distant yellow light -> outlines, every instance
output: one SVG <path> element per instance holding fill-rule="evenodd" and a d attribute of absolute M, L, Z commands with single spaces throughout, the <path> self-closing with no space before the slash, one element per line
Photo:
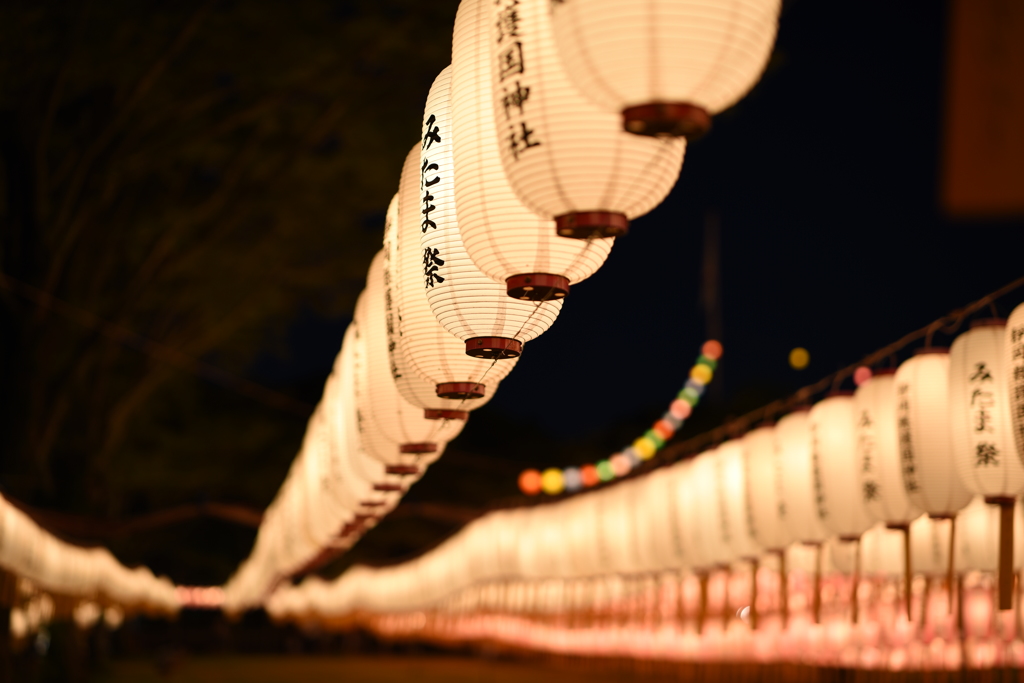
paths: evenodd
<path fill-rule="evenodd" d="M 809 365 L 810 359 L 810 354 L 804 347 L 796 347 L 790 351 L 788 360 L 791 367 L 796 370 L 803 370 Z"/>

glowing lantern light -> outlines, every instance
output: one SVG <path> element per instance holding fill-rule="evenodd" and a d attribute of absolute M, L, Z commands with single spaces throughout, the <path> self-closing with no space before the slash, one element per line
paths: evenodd
<path fill-rule="evenodd" d="M 542 473 L 541 478 L 541 488 L 547 495 L 556 495 L 560 493 L 564 490 L 564 481 L 562 471 L 556 468 L 549 468 Z"/>
<path fill-rule="evenodd" d="M 790 531 L 787 524 L 787 505 L 781 494 L 780 465 L 776 452 L 775 426 L 762 426 L 747 433 L 742 440 L 746 469 L 746 482 L 752 521 L 752 533 L 756 541 L 768 550 L 778 552 L 797 539 Z"/>
<path fill-rule="evenodd" d="M 580 467 L 580 478 L 583 486 L 589 488 L 595 486 L 602 481 L 595 465 L 587 464 Z"/>
<path fill-rule="evenodd" d="M 922 350 L 899 366 L 895 377 L 897 404 L 897 420 L 904 487 L 911 501 L 925 512 L 934 517 L 950 517 L 970 502 L 971 496 L 956 474 L 949 421 L 949 355 L 946 349 L 929 348 Z"/>
<path fill-rule="evenodd" d="M 562 302 L 558 300 L 537 303 L 520 301 L 507 296 L 504 287 L 479 271 L 467 253 L 460 233 L 454 194 L 450 100 L 451 66 L 443 70 L 435 80 L 428 96 L 424 116 L 418 169 L 421 176 L 418 187 L 421 203 L 402 220 L 417 222 L 421 238 L 419 255 L 430 254 L 433 264 L 424 276 L 422 266 L 420 272 L 429 305 L 437 320 L 444 328 L 464 342 L 467 354 L 480 358 L 503 359 L 518 356 L 525 342 L 534 339 L 548 329 L 558 315 Z"/>
<path fill-rule="evenodd" d="M 1012 423 L 1012 432 L 1018 456 L 1024 462 L 1024 303 L 1014 309 L 1007 321 L 1005 333 L 1004 350 L 1005 357 L 1004 366 L 1005 377 L 1002 381 L 1007 383 L 1010 408 L 1009 412 Z"/>
<path fill-rule="evenodd" d="M 775 428 L 776 453 L 779 460 L 778 469 L 780 473 L 780 496 L 785 505 L 785 519 L 790 532 L 797 541 L 809 544 L 819 544 L 827 539 L 829 532 L 819 518 L 815 498 L 815 488 L 812 455 L 812 436 L 808 409 L 800 409 L 782 417 Z"/>
<path fill-rule="evenodd" d="M 999 593 L 1001 609 L 1011 609 L 1013 584 L 1013 510 L 1015 497 L 1024 489 L 1024 466 L 1016 455 L 1009 410 L 1004 354 L 1005 326 L 1002 320 L 975 320 L 970 330 L 958 336 L 950 349 L 949 364 L 949 416 L 956 473 L 970 493 L 984 495 L 987 503 L 998 505 L 1001 509 Z"/>
<path fill-rule="evenodd" d="M 873 524 L 863 504 L 861 492 L 855 485 L 860 464 L 857 457 L 855 425 L 856 410 L 853 395 L 832 395 L 814 405 L 809 414 L 812 437 L 812 456 L 815 473 L 817 512 L 825 527 L 845 541 L 856 539 Z"/>
<path fill-rule="evenodd" d="M 709 565 L 727 564 L 738 558 L 729 546 L 732 541 L 725 513 L 723 496 L 718 480 L 718 461 L 717 448 L 700 454 L 693 460 L 690 471 L 690 494 L 693 498 L 695 505 L 689 511 L 694 514 L 690 517 L 692 539 L 703 547 L 705 562 Z"/>
<path fill-rule="evenodd" d="M 861 366 L 855 369 L 853 378 L 856 386 L 859 387 L 873 376 L 872 370 L 866 366 Z"/>
<path fill-rule="evenodd" d="M 451 93 L 455 195 L 460 230 L 467 252 L 480 270 L 497 282 L 504 283 L 513 298 L 536 301 L 549 301 L 567 296 L 570 284 L 585 280 L 602 265 L 612 246 L 612 239 L 571 240 L 557 235 L 552 221 L 539 217 L 522 204 L 510 186 L 502 165 L 499 145 L 508 139 L 495 128 L 491 64 L 494 33 L 490 3 L 485 0 L 466 0 L 460 4 L 454 26 Z"/>
<path fill-rule="evenodd" d="M 803 370 L 809 365 L 810 359 L 810 354 L 804 347 L 798 347 L 791 350 L 788 357 L 789 365 L 796 370 Z"/>
<path fill-rule="evenodd" d="M 893 370 L 880 370 L 857 388 L 854 394 L 859 485 L 863 503 L 871 517 L 890 526 L 906 527 L 923 512 L 909 498 L 903 484 L 896 410 L 896 384 Z"/>
<path fill-rule="evenodd" d="M 540 472 L 534 469 L 528 469 L 521 473 L 518 480 L 518 484 L 521 491 L 525 494 L 531 496 L 539 494 L 542 488 L 542 476 Z"/>
<path fill-rule="evenodd" d="M 520 199 L 540 216 L 554 218 L 559 236 L 581 238 L 620 236 L 628 231 L 629 221 L 652 210 L 674 186 L 686 147 L 683 140 L 641 138 L 622 131 L 616 114 L 591 102 L 572 85 L 560 61 L 551 27 L 548 0 L 519 0 L 514 3 L 489 3 L 492 8 L 483 22 L 491 47 L 492 100 L 500 144 L 501 158 L 509 182 Z"/>
<path fill-rule="evenodd" d="M 435 384 L 437 397 L 473 401 L 462 406 L 461 410 L 472 410 L 490 399 L 499 382 L 509 373 L 518 361 L 518 353 L 501 352 L 503 359 L 496 363 L 484 357 L 472 357 L 466 354 L 465 345 L 442 327 L 430 307 L 426 292 L 425 275 L 432 281 L 440 280 L 434 267 L 446 266 L 447 262 L 431 249 L 429 263 L 425 262 L 426 252 L 421 245 L 420 145 L 416 145 L 407 155 L 401 174 L 397 222 L 389 223 L 385 236 L 385 250 L 384 277 L 388 284 L 385 300 L 389 315 L 388 336 L 392 359 L 404 358 L 409 367 L 422 378 Z M 470 302 L 462 301 L 462 308 L 470 309 Z M 506 342 L 497 341 L 496 349 Z"/>
<path fill-rule="evenodd" d="M 729 547 L 736 557 L 747 560 L 756 559 L 762 549 L 756 540 L 752 529 L 753 511 L 748 506 L 748 486 L 743 443 L 739 440 L 731 440 L 720 445 L 716 451 L 716 479 L 721 499 L 724 522 Z"/>
<path fill-rule="evenodd" d="M 385 318 L 383 250 L 374 257 L 368 272 L 366 288 L 358 299 L 354 319 L 366 355 L 356 376 L 356 391 L 359 429 L 363 446 L 371 456 L 383 462 L 397 475 L 416 475 L 419 471 L 418 461 L 425 455 L 438 452 L 462 430 L 465 420 L 432 420 L 424 418 L 422 410 L 406 401 L 399 393 L 392 375 Z"/>
<path fill-rule="evenodd" d="M 734 104 L 756 83 L 768 60 L 776 36 L 780 0 L 736 0 L 709 3 L 703 0 L 651 0 L 642 4 L 612 0 L 558 0 L 552 3 L 552 15 L 557 42 L 567 71 L 581 91 L 601 106 L 622 111 L 625 129 L 636 134 L 698 136 L 710 128 L 710 117 Z"/>

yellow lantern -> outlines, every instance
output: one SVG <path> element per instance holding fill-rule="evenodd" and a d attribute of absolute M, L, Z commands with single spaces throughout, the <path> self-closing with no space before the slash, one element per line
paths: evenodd
<path fill-rule="evenodd" d="M 769 58 L 777 29 L 781 0 L 649 0 L 643 3 L 614 0 L 551 0 L 551 9 L 555 35 L 566 70 L 580 90 L 596 103 L 608 109 L 622 112 L 624 129 L 636 134 L 698 136 L 710 128 L 710 117 L 734 104 L 757 82 Z"/>
<path fill-rule="evenodd" d="M 490 0 L 466 0 L 460 4 L 454 27 L 451 94 L 455 194 L 460 230 L 466 250 L 480 271 L 505 286 L 513 298 L 535 301 L 551 301 L 567 296 L 570 284 L 585 280 L 602 265 L 612 246 L 611 238 L 580 240 L 567 239 L 556 234 L 553 221 L 539 216 L 525 206 L 512 190 L 502 164 L 500 144 L 508 139 L 500 136 L 495 124 L 491 71 L 493 30 Z"/>

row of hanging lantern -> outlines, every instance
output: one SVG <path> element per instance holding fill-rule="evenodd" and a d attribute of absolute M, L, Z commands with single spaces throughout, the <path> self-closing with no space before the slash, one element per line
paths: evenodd
<path fill-rule="evenodd" d="M 535 469 L 524 470 L 518 477 L 519 488 L 525 495 L 572 493 L 629 475 L 636 467 L 654 457 L 682 426 L 698 403 L 713 375 L 723 351 L 721 343 L 716 340 L 709 340 L 702 345 L 701 352 L 693 366 L 689 370 L 686 382 L 666 411 L 645 433 L 619 452 L 606 459 L 579 467 L 547 468 L 542 472 Z"/>
<path fill-rule="evenodd" d="M 43 529 L 22 511 L 0 496 L 0 604 L 10 610 L 10 633 L 15 640 L 22 640 L 56 618 L 72 620 L 82 628 L 88 628 L 102 618 L 107 627 L 118 628 L 126 612 L 168 616 L 175 614 L 180 608 L 173 583 L 165 577 L 157 577 L 146 567 L 127 568 L 104 548 L 85 548 L 61 541 Z"/>
<path fill-rule="evenodd" d="M 553 324 L 571 285 L 586 279 L 605 263 L 615 236 L 626 233 L 628 221 L 653 209 L 674 185 L 684 156 L 687 124 L 639 130 L 628 115 L 623 128 L 619 103 L 584 87 L 603 66 L 578 57 L 590 48 L 565 41 L 566 28 L 584 15 L 615 21 L 614 10 L 599 2 L 579 15 L 575 3 L 550 8 L 547 0 L 462 0 L 453 29 L 452 62 L 434 81 L 423 112 L 421 138 L 405 159 L 397 193 L 388 210 L 382 251 L 375 258 L 333 371 L 292 468 L 261 524 L 253 551 L 225 587 L 224 607 L 235 611 L 254 606 L 283 578 L 308 569 L 350 546 L 388 510 L 462 429 L 470 412 L 488 401 L 525 346 Z M 777 0 L 746 0 L 692 13 L 679 22 L 678 7 L 702 4 L 677 0 L 658 4 L 627 32 L 647 42 L 649 26 L 661 27 L 650 46 L 665 53 L 649 63 L 636 64 L 656 86 L 647 97 L 711 114 L 743 96 L 760 74 L 772 46 L 779 7 Z M 704 35 L 688 56 L 672 46 L 679 37 L 691 36 Z M 683 68 L 690 81 L 676 77 Z"/>
<path fill-rule="evenodd" d="M 799 661 L 848 666 L 935 667 L 1024 663 L 1018 577 L 1024 563 L 1019 496 L 1024 488 L 1024 390 L 1024 304 L 1008 320 L 977 320 L 946 349 L 923 348 L 893 371 L 879 370 L 851 393 L 836 393 L 683 461 L 616 485 L 547 505 L 496 512 L 479 519 L 438 548 L 409 563 L 381 569 L 356 568 L 330 584 L 318 581 L 276 592 L 266 605 L 276 617 L 337 623 L 354 615 L 386 634 L 443 640 L 498 639 L 511 644 L 584 654 L 643 654 L 655 637 L 663 639 L 659 656 Z M 676 609 L 669 622 L 656 616 Z"/>

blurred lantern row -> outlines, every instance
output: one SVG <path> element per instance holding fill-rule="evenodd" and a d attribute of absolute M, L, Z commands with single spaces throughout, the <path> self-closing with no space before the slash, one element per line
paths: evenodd
<path fill-rule="evenodd" d="M 547 505 L 493 512 L 477 520 L 445 543 L 410 563 L 379 569 L 356 567 L 331 583 L 312 580 L 274 592 L 266 606 L 277 618 L 340 625 L 353 619 L 389 635 L 454 641 L 503 640 L 513 645 L 585 654 L 798 661 L 841 666 L 943 668 L 1024 664 L 1019 575 L 1024 563 L 1020 497 L 1024 484 L 1024 304 L 1006 320 L 977 320 L 946 349 L 923 348 L 894 370 L 878 370 L 852 393 L 837 393 L 680 462 L 618 484 Z"/>
<path fill-rule="evenodd" d="M 128 568 L 121 564 L 105 548 L 86 548 L 63 542 L 41 528 L 27 515 L 0 496 L 0 605 L 10 610 L 10 635 L 17 642 L 23 642 L 53 620 L 72 620 L 81 628 L 89 628 L 101 619 L 109 628 L 118 628 L 126 614 L 174 615 L 180 607 L 173 584 L 165 577 L 157 577 L 146 567 Z"/>
<path fill-rule="evenodd" d="M 433 82 L 422 117 L 421 137 L 406 156 L 397 192 L 388 209 L 382 251 L 373 259 L 354 317 L 294 464 L 261 525 L 253 551 L 225 587 L 225 608 L 234 611 L 257 605 L 277 582 L 346 549 L 390 509 L 461 429 L 472 410 L 486 403 L 517 361 L 525 345 L 553 324 L 571 285 L 591 276 L 606 260 L 615 236 L 625 233 L 630 219 L 647 213 L 663 200 L 678 178 L 690 124 L 664 125 L 665 116 L 701 121 L 740 98 L 755 82 L 772 50 L 779 0 L 728 2 L 719 8 L 689 1 L 659 2 L 630 20 L 628 40 L 611 47 L 629 61 L 630 42 L 643 42 L 654 59 L 629 62 L 652 86 L 642 92 L 643 106 L 654 104 L 661 121 L 642 131 L 628 115 L 624 128 L 621 102 L 586 88 L 610 63 L 586 60 L 589 40 L 604 41 L 602 26 L 623 25 L 616 2 L 577 0 L 552 8 L 546 0 L 462 0 L 455 20 L 451 64 Z M 600 79 L 603 87 L 626 87 L 622 100 L 632 105 L 636 93 L 617 65 Z M 689 51 L 677 49 L 679 39 L 696 40 Z M 565 35 L 584 41 L 570 46 Z"/>

